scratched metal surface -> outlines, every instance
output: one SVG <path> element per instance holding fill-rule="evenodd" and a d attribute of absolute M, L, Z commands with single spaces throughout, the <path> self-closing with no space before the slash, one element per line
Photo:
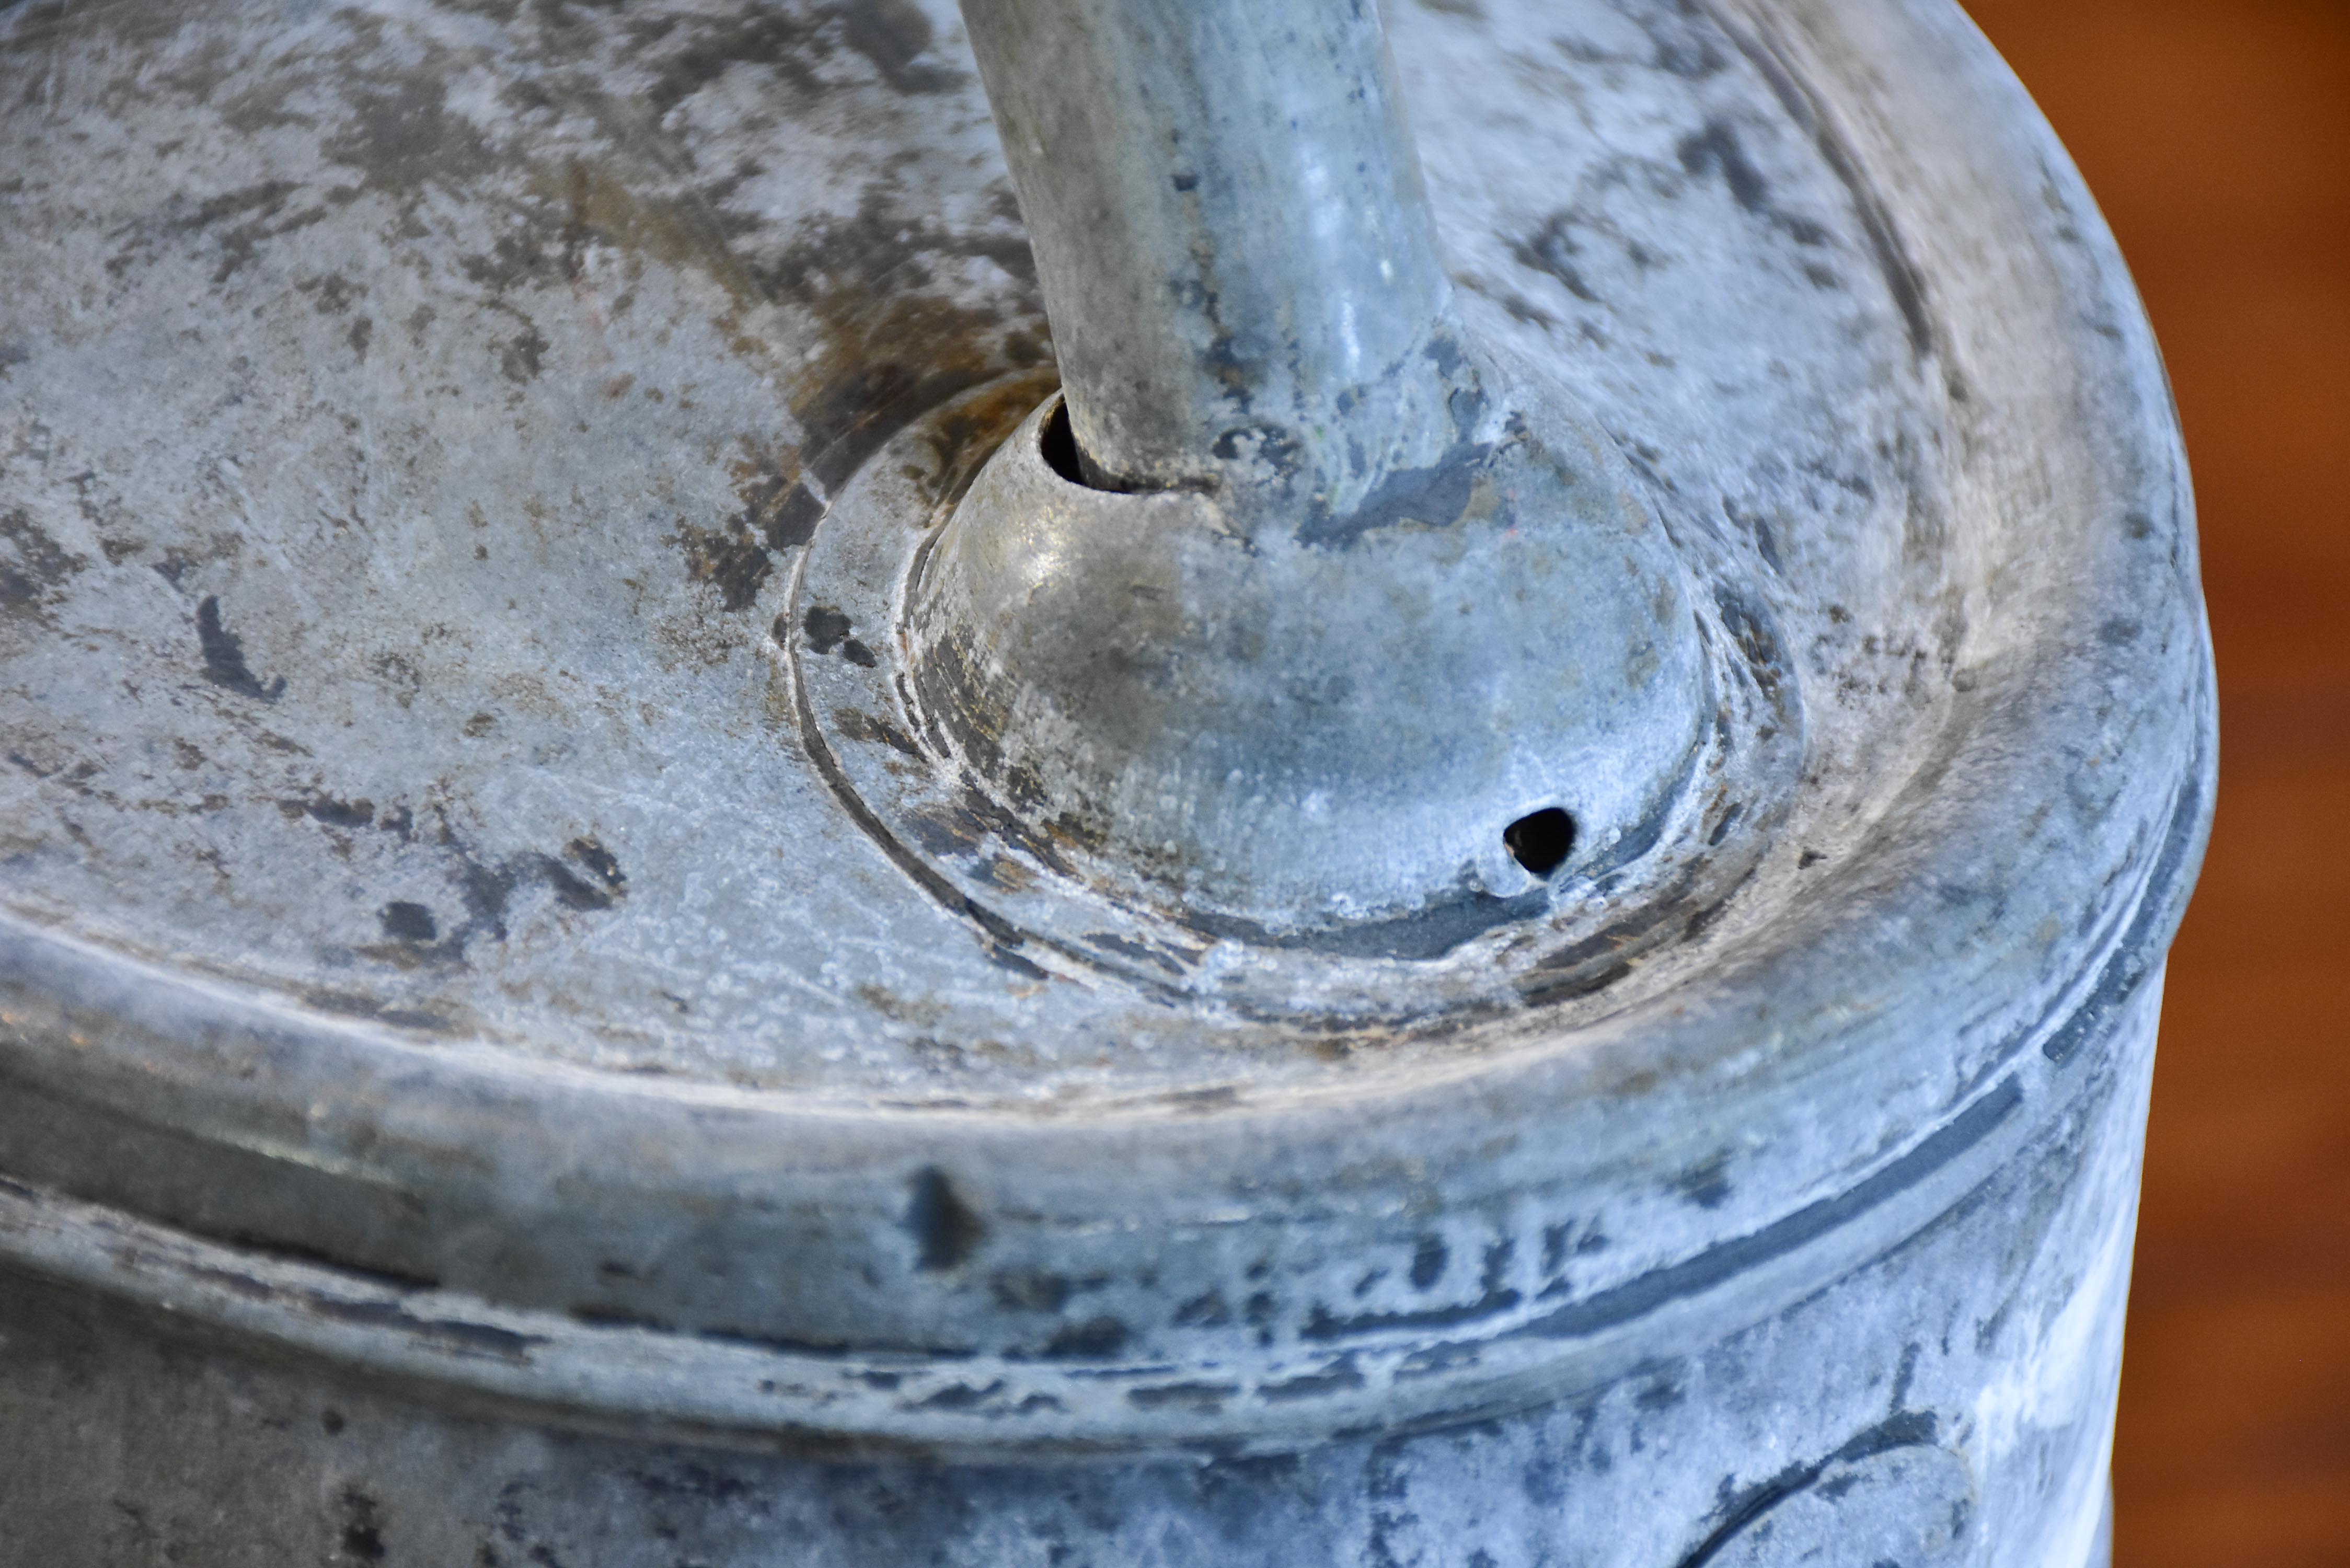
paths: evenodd
<path fill-rule="evenodd" d="M 2043 1127 L 2028 1151 L 1914 1241 L 1768 1322 L 1650 1363 L 1610 1386 L 1520 1416 L 1416 1436 L 1348 1436 L 1301 1454 L 1252 1458 L 1211 1450 L 1117 1464 L 1014 1463 L 972 1469 L 883 1459 L 823 1463 L 568 1432 L 425 1404 L 398 1387 L 201 1350 L 85 1295 L 0 1275 L 0 1419 L 16 1442 L 0 1473 L 14 1545 L 44 1568 L 108 1568 L 158 1560 L 195 1568 L 259 1568 L 287 1562 L 411 1568 L 677 1568 L 921 1563 L 947 1568 L 1784 1568 L 1788 1563 L 1900 1563 L 1905 1568 L 2106 1568 L 2097 1534 L 2112 1414 L 2154 996 L 2147 993 L 2074 1111 Z"/>
<path fill-rule="evenodd" d="M 16 60 L 40 96 L 17 124 L 5 504 L 27 587 L 11 617 L 7 704 L 10 906 L 95 940 L 399 1027 L 582 1064 L 764 1086 L 855 1106 L 877 1097 L 1054 1102 L 1326 1079 L 1328 1054 L 1091 981 L 1045 985 L 910 888 L 818 788 L 763 643 L 816 506 L 891 427 L 950 391 L 1045 359 L 1045 329 L 987 113 L 949 11 L 565 11 L 496 24 L 465 10 L 398 5 L 336 12 L 224 6 L 170 24 L 100 9 L 81 34 L 20 9 Z M 1407 12 L 1402 50 L 1457 270 L 1487 332 L 1562 370 L 1661 480 L 1688 490 L 1685 526 L 1734 535 L 1758 584 L 1778 580 L 1810 694 L 1813 789 L 1775 857 L 1844 857 L 1860 823 L 1930 743 L 1967 632 L 1953 562 L 1934 546 L 1950 512 L 1941 366 L 1918 358 L 1899 267 L 1876 253 L 1862 206 L 1721 30 L 1673 16 L 1592 6 L 1506 48 L 1503 73 L 1440 70 L 1445 48 L 1490 48 L 1507 25 Z M 1344 1072 L 1407 1071 L 1443 1047 L 1409 1037 L 1375 1039 Z M 1804 887 L 1779 874 L 1747 896 L 1753 924 Z M 1551 122 L 1486 161 L 1490 127 Z M 85 113 L 135 91 L 135 115 Z"/>
<path fill-rule="evenodd" d="M 1461 1023 L 1367 1027 L 1336 982 L 1314 1023 L 1250 1022 L 1025 958 L 896 866 L 808 764 L 778 635 L 804 659 L 855 658 L 787 595 L 828 500 L 885 441 L 963 392 L 1047 380 L 1050 355 L 985 109 L 947 7 L 251 5 L 19 6 L 0 13 L 0 721 L 9 1170 L 68 1196 L 11 1209 L 9 1246 L 40 1270 L 426 1380 L 717 1430 L 850 1431 L 934 1447 L 1263 1441 L 1525 1403 L 1765 1315 L 1923 1224 L 2076 1096 L 2067 1065 L 2151 973 L 2200 851 L 2210 719 L 2190 510 L 2158 359 L 2094 207 L 2010 78 L 1947 7 L 1804 4 L 1764 14 L 1629 2 L 1396 8 L 1396 51 L 1455 279 L 1473 325 L 1556 374 L 1621 443 L 1669 516 L 1744 566 L 1802 699 L 1804 763 L 1786 813 L 1731 843 L 1757 870 L 1725 906 L 1679 909 L 1634 873 L 1592 934 L 1603 985 Z"/>

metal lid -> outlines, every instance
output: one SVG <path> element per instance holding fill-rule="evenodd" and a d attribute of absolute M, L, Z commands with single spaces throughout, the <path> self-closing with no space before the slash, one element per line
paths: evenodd
<path fill-rule="evenodd" d="M 963 31 L 948 5 L 296 8 L 208 0 L 171 9 L 14 7 L 0 22 L 0 1254 L 213 1324 L 464 1392 L 688 1434 L 985 1453 L 1185 1444 L 1269 1449 L 1543 1398 L 1771 1311 L 1939 1213 L 2070 1094 L 2071 1043 L 2159 964 L 2209 821 L 2212 715 L 2187 477 L 2159 361 L 2117 255 L 2065 158 L 1991 50 L 1947 4 L 1398 5 L 1387 25 L 1460 318 L 1594 421 L 1608 472 L 1679 552 L 1711 705 L 1683 787 L 1644 840 L 1524 883 L 1494 918 L 1308 941 L 1106 885 L 1014 809 L 916 689 L 906 585 L 983 459 L 1023 425 L 1040 442 L 1056 377 L 1032 264 Z"/>

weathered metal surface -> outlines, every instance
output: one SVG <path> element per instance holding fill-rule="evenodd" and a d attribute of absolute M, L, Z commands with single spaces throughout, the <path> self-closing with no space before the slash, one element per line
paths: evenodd
<path fill-rule="evenodd" d="M 1971 1511 L 1898 1562 L 2077 1563 L 2095 1526 L 2158 961 L 2199 856 L 2212 756 L 2186 472 L 2151 338 L 2087 197 L 2018 88 L 1943 4 L 1399 5 L 1397 73 L 1462 320 L 1592 410 L 1674 544 L 1745 593 L 1713 602 L 1742 669 L 1784 672 L 1730 744 L 1801 749 L 1765 811 L 1701 790 L 1649 851 L 1444 956 L 1330 952 L 1167 928 L 1097 887 L 1056 888 L 973 804 L 910 691 L 868 689 L 898 628 L 849 609 L 862 517 L 915 536 L 1054 382 L 1041 300 L 961 26 L 944 5 L 289 6 L 218 1 L 162 10 L 19 5 L 0 13 L 0 1254 L 12 1276 L 1 1497 L 51 1562 L 176 1548 L 183 1560 L 769 1561 L 1763 1563 L 1858 1498 L 1897 1535 L 1962 1493 Z M 159 1307 L 206 1348 L 172 1347 L 99 1298 Z M 177 1424 L 226 1435 L 166 1465 L 144 1447 Z M 660 1436 L 785 1457 L 630 1448 Z"/>
<path fill-rule="evenodd" d="M 2075 1109 L 2044 1128 L 2029 1151 L 1915 1240 L 1781 1316 L 1670 1356 L 1546 1409 L 1414 1438 L 1352 1438 L 1291 1455 L 1250 1459 L 1209 1453 L 1121 1465 L 1014 1464 L 970 1469 L 906 1462 L 811 1464 L 484 1419 L 303 1366 L 258 1365 L 167 1339 L 90 1299 L 1 1279 L 0 1412 L 16 1446 L 2 1495 L 25 1563 L 538 1566 L 952 1564 L 957 1568 L 1107 1568 L 1246 1563 L 1299 1568 L 1551 1564 L 1595 1568 L 1776 1568 L 1792 1563 L 2052 1565 L 2094 1561 L 2112 1417 L 2155 992 L 2147 990 Z"/>

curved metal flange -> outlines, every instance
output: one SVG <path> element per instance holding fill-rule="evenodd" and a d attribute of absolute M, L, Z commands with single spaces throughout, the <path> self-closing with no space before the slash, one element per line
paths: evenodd
<path fill-rule="evenodd" d="M 1346 1324 L 1289 1352 L 1135 1363 L 1077 1345 L 1044 1358 L 802 1345 L 513 1307 L 463 1291 L 401 1285 L 282 1253 L 235 1246 L 0 1178 L 0 1264 L 144 1305 L 197 1330 L 255 1341 L 475 1404 L 525 1411 L 584 1429 L 770 1449 L 844 1461 L 905 1450 L 962 1462 L 1160 1451 L 1218 1458 L 1290 1451 L 1341 1433 L 1361 1438 L 1501 1415 L 1586 1390 L 1765 1318 L 1908 1239 L 1982 1184 L 2092 1083 L 2133 997 L 2158 978 L 2162 925 L 2138 921 L 2065 1014 L 2036 1032 L 2008 1069 L 1933 1132 L 1891 1155 L 1852 1188 L 1607 1292 L 1523 1299 L 1490 1282 L 1506 1298 L 1480 1309 Z"/>
<path fill-rule="evenodd" d="M 754 1335 L 517 1307 L 460 1290 L 389 1282 L 295 1256 L 224 1244 L 107 1207 L 0 1179 L 0 1263 L 144 1303 L 188 1322 L 473 1398 L 526 1407 L 577 1423 L 848 1458 L 897 1448 L 962 1459 L 1185 1449 L 1217 1454 L 1284 1451 L 1344 1432 L 1359 1436 L 1476 1418 L 1555 1399 L 1761 1320 L 1911 1237 L 1986 1179 L 2080 1093 L 2160 964 L 2208 820 L 2205 769 L 2197 768 L 2172 809 L 2137 901 L 2115 912 L 2098 939 L 2103 953 L 2049 1014 L 1999 1044 L 1958 1104 L 1920 1137 L 1885 1152 L 1831 1194 L 1604 1289 L 1575 1289 L 1564 1273 L 1539 1293 L 1510 1288 L 1518 1242 L 1505 1234 L 1486 1247 L 1484 1298 L 1464 1308 L 1317 1319 L 1277 1351 L 1214 1334 L 1192 1355 L 1105 1355 L 1122 1338 L 1066 1340 L 1042 1355 L 764 1342 Z M 19 973 L 88 965 L 128 1016 L 125 965 L 19 931 L 9 968 Z M 542 1070 L 503 1092 L 590 1130 L 606 1119 L 607 1085 L 550 1082 Z M 220 997 L 205 1020 L 168 976 L 144 982 L 181 1026 L 230 1038 L 265 1024 L 248 1003 Z M 916 1179 L 915 1244 L 926 1250 L 957 1199 L 930 1170 Z M 1575 1232 L 1520 1196 L 1509 1225 L 1542 1237 L 1555 1272 Z M 753 1148 L 814 1141 L 805 1124 L 746 1127 Z M 472 1094 L 485 1104 L 512 1072 L 484 1064 Z M 687 1093 L 677 1107 L 688 1114 L 747 1110 Z M 457 1074 L 417 1063 L 414 1070 L 454 1088 Z"/>
<path fill-rule="evenodd" d="M 1731 558 L 1698 542 L 1695 592 L 1681 587 L 1678 564 L 1658 583 L 1703 664 L 1681 678 L 1711 693 L 1709 722 L 1692 737 L 1636 713 L 1587 713 L 1568 649 L 1579 633 L 1655 672 L 1663 663 L 1640 628 L 1526 605 L 1520 623 L 1558 651 L 1532 650 L 1525 679 L 1553 688 L 1563 722 L 1605 753 L 1608 722 L 1633 726 L 1654 753 L 1628 778 L 1598 779 L 1607 757 L 1556 758 L 1531 735 L 1494 754 L 1513 774 L 1482 774 L 1453 726 L 1491 726 L 1493 715 L 1471 701 L 1421 703 L 1380 688 L 1382 627 L 1329 628 L 1327 669 L 1358 671 L 1367 689 L 1340 748 L 1387 772 L 1348 780 L 1347 758 L 1320 778 L 1322 807 L 1292 794 L 1263 813 L 1259 873 L 1275 857 L 1297 880 L 1273 891 L 1276 906 L 1322 877 L 1399 890 L 1387 918 L 1280 927 L 1224 911 L 1130 852 L 1180 829 L 1177 822 L 1115 811 L 1097 831 L 1040 806 L 1036 793 L 1003 787 L 1010 736 L 983 741 L 924 698 L 924 581 L 974 503 L 939 465 L 940 432 L 1012 400 L 984 387 L 910 426 L 844 487 L 800 562 L 776 652 L 788 661 L 806 745 L 849 812 L 942 905 L 972 920 L 1005 964 L 1074 976 L 1098 970 L 1150 993 L 1226 1006 L 1247 1017 L 1450 1024 L 1606 989 L 1670 929 L 1647 911 L 1669 906 L 1684 922 L 1721 906 L 1751 874 L 1786 808 L 1802 753 L 1802 723 L 1787 655 Z M 1283 727 L 1234 695 L 1167 725 L 1168 744 L 1188 751 L 1208 744 L 1206 731 L 1256 726 L 1263 747 L 1238 736 L 1233 758 L 1205 770 L 1240 790 L 1263 787 L 1240 753 L 1273 752 Z M 1524 811 L 1565 801 L 1595 840 L 1545 878 L 1509 861 L 1503 832 Z M 1058 403 L 1049 399 L 1012 433 L 976 480 L 1095 495 L 1048 472 L 1037 444 Z M 1174 493 L 1107 498 L 1136 508 L 1142 534 L 1219 553 L 1232 541 L 1188 516 L 1206 501 Z M 997 518 L 1024 517 L 1035 549 L 1075 554 L 1097 517 L 1053 520 L 982 489 Z M 1085 625 L 1044 613 L 1063 671 L 1074 678 L 1117 655 L 1086 645 Z M 1492 584 L 1375 558 L 1368 576 L 1440 581 L 1471 597 Z M 1310 654 L 1224 672 L 1269 683 L 1277 708 Z M 1442 681 L 1484 691 L 1442 647 L 1398 649 Z M 1109 541 L 1100 560 L 1116 573 L 1143 570 L 1129 541 Z M 1209 804 L 1201 780 L 1160 779 L 1166 799 Z M 1099 587 L 1072 564 L 1065 586 L 1079 600 Z M 1243 569 L 1284 586 L 1277 569 L 1252 551 Z M 1324 600 L 1307 617 L 1347 620 L 1347 605 Z M 1417 607 L 1414 619 L 1466 621 L 1445 607 Z M 1506 635 L 1482 623 L 1463 634 L 1489 647 Z M 1201 592 L 1198 571 L 1170 567 L 1183 592 Z M 1014 658 L 1030 690 L 1046 672 Z M 1419 541 L 1455 554 L 1457 542 L 1425 532 Z M 1157 653 L 1180 662 L 1185 655 L 1146 632 Z M 1432 882 L 1450 896 L 1414 904 Z"/>
<path fill-rule="evenodd" d="M 1541 907 L 1544 877 L 1604 875 L 1656 840 L 1713 716 L 1699 590 L 1616 442 L 1537 367 L 1500 357 L 1456 316 L 1378 7 L 1298 0 L 1206 0 L 1171 11 L 1103 0 L 972 0 L 964 7 L 1026 221 L 1066 380 L 1064 399 L 998 452 L 927 549 L 906 606 L 909 676 L 935 728 L 1030 840 L 1056 839 L 1085 870 L 1204 929 L 1369 950 L 1500 925 Z"/>

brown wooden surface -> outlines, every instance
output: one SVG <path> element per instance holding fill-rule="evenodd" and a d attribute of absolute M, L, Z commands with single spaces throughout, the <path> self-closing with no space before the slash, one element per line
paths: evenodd
<path fill-rule="evenodd" d="M 2172 961 L 2156 1085 L 2116 1459 L 2117 1568 L 2350 1566 L 2350 0 L 1972 0 L 1970 9 L 2033 92 L 2097 193 L 2143 291 L 2173 376 L 2195 473 L 2221 696 L 2221 789 L 2210 857 Z"/>

